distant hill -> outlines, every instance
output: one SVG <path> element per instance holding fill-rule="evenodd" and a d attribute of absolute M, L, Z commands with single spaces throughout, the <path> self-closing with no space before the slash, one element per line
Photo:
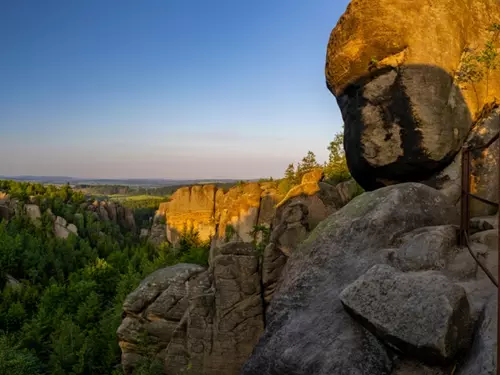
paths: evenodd
<path fill-rule="evenodd" d="M 0 176 L 0 179 L 42 183 L 45 184 L 53 184 L 57 185 L 69 183 L 72 185 L 124 185 L 129 186 L 152 187 L 186 185 L 216 183 L 234 183 L 238 181 L 237 179 L 197 179 L 187 180 L 165 179 L 94 179 L 63 176 L 36 176 L 26 175 L 24 176 Z"/>

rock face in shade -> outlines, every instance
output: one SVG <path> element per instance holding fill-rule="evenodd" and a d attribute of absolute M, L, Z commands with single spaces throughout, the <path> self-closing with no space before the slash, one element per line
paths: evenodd
<path fill-rule="evenodd" d="M 437 191 L 424 185 L 410 183 L 387 187 L 359 196 L 319 224 L 299 247 L 291 254 L 285 267 L 266 314 L 266 329 L 252 355 L 243 368 L 242 375 L 265 373 L 295 375 L 310 374 L 389 375 L 393 366 L 392 355 L 380 341 L 347 313 L 341 302 L 340 295 L 342 291 L 377 264 L 387 264 L 397 268 L 395 257 L 416 254 L 409 249 L 414 241 L 416 249 L 421 232 L 413 232 L 420 228 L 444 228 L 435 230 L 428 229 L 441 245 L 435 245 L 434 251 L 443 253 L 433 258 L 444 260 L 436 264 L 425 256 L 414 267 L 423 272 L 441 269 L 440 283 L 455 291 L 453 284 L 465 270 L 473 268 L 469 279 L 475 279 L 474 261 L 470 257 L 465 259 L 466 249 L 456 249 L 456 242 L 448 243 L 449 230 L 445 228 L 456 223 L 458 216 L 454 207 L 448 204 L 445 197 Z M 460 332 L 470 332 L 472 319 L 460 321 Z M 406 322 L 413 334 L 419 335 L 414 322 Z M 396 309 L 401 300 L 395 299 L 390 307 Z M 419 256 L 413 256 L 413 263 L 418 262 Z M 431 288 L 429 295 L 439 292 Z M 445 237 L 439 241 L 439 235 Z"/>
<path fill-rule="evenodd" d="M 433 178 L 454 161 L 468 135 L 474 121 L 478 120 L 485 104 L 500 96 L 500 70 L 491 74 L 487 92 L 485 80 L 473 86 L 458 83 L 455 75 L 467 57 L 464 47 L 480 49 L 491 35 L 486 29 L 493 23 L 500 21 L 500 10 L 495 0 L 457 2 L 452 0 L 415 1 L 410 4 L 405 0 L 377 0 L 373 1 L 353 0 L 333 31 L 328 47 L 325 73 L 328 87 L 336 97 L 345 123 L 345 148 L 349 167 L 353 176 L 363 188 L 370 190 L 399 182 L 426 181 Z"/>
<path fill-rule="evenodd" d="M 495 375 L 497 366 L 497 330 L 498 318 L 497 309 L 498 301 L 496 296 L 492 296 L 481 316 L 478 329 L 475 336 L 473 346 L 462 367 L 457 371 L 457 375 Z"/>
<path fill-rule="evenodd" d="M 135 233 L 137 230 L 137 228 L 134 217 L 133 212 L 130 208 L 120 205 L 119 203 L 103 201 L 102 202 L 94 201 L 93 203 L 88 205 L 86 204 L 81 208 L 85 208 L 95 213 L 96 219 L 104 221 L 111 221 L 130 231 Z"/>
<path fill-rule="evenodd" d="M 138 341 L 142 334 L 150 338 L 150 350 L 163 365 L 166 374 L 178 374 L 189 370 L 195 374 L 218 375 L 230 375 L 237 374 L 240 368 L 250 354 L 264 328 L 264 324 L 258 256 L 255 249 L 249 244 L 233 243 L 222 246 L 215 255 L 210 269 L 188 264 L 181 264 L 156 271 L 143 281 L 139 287 L 128 296 L 124 304 L 125 316 L 117 332 L 122 352 L 122 364 L 126 373 L 130 374 L 141 356 L 141 349 Z"/>

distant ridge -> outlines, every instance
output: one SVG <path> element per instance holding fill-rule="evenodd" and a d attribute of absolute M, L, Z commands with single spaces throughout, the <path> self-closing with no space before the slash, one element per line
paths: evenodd
<path fill-rule="evenodd" d="M 6 176 L 0 175 L 0 179 L 20 181 L 31 182 L 35 182 L 47 184 L 64 184 L 69 183 L 72 185 L 116 185 L 139 186 L 163 186 L 186 185 L 217 183 L 233 183 L 239 181 L 239 179 L 185 179 L 151 179 L 139 178 L 117 179 L 82 178 L 66 176 L 35 176 L 31 175 L 11 176 Z M 250 179 L 244 181 L 256 181 L 256 179 Z"/>

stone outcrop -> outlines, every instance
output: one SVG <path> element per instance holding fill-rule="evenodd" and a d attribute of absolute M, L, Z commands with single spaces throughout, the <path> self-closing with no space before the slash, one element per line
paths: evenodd
<path fill-rule="evenodd" d="M 68 224 L 66 220 L 63 218 L 59 216 L 55 217 L 54 218 L 54 222 L 53 229 L 55 237 L 59 238 L 66 239 L 72 234 L 78 236 L 78 232 L 77 227 L 73 224 L 72 223 Z"/>
<path fill-rule="evenodd" d="M 137 232 L 137 228 L 134 217 L 133 212 L 130 208 L 123 206 L 118 203 L 107 201 L 102 201 L 100 202 L 96 200 L 90 204 L 86 203 L 82 204 L 82 208 L 87 209 L 93 212 L 97 219 L 103 221 L 111 221 L 132 232 L 135 233 Z"/>
<path fill-rule="evenodd" d="M 26 214 L 30 219 L 31 221 L 37 225 L 41 224 L 41 213 L 40 208 L 38 205 L 34 204 L 26 204 L 24 207 Z"/>
<path fill-rule="evenodd" d="M 278 184 L 272 181 L 259 183 L 253 182 L 239 184 L 230 188 L 227 192 L 212 185 L 197 185 L 178 189 L 172 196 L 169 202 L 162 203 L 156 213 L 153 223 L 150 238 L 154 243 L 160 243 L 164 238 L 161 228 L 162 221 L 166 222 L 166 240 L 175 246 L 179 241 L 183 233 L 197 232 L 201 241 L 211 241 L 212 247 L 218 247 L 228 242 L 237 241 L 248 243 L 255 241 L 259 242 L 261 234 L 253 232 L 256 227 L 265 227 L 269 228 L 279 224 L 281 215 L 280 210 L 282 206 L 298 201 L 303 202 L 309 210 L 308 221 L 310 229 L 314 227 L 323 219 L 350 200 L 355 194 L 350 186 L 337 188 L 324 182 L 322 168 L 316 168 L 304 175 L 300 184 L 292 188 L 284 197 L 278 191 Z"/>
<path fill-rule="evenodd" d="M 336 185 L 336 188 L 342 202 L 342 206 L 346 204 L 362 192 L 361 188 L 354 179 L 350 179 L 350 180 L 342 182 Z"/>
<path fill-rule="evenodd" d="M 172 196 L 169 202 L 161 203 L 155 217 L 155 223 L 159 223 L 162 216 L 166 222 L 166 239 L 175 246 L 184 232 L 197 232 L 201 241 L 207 241 L 212 240 L 213 246 L 219 246 L 227 242 L 236 240 L 244 242 L 254 242 L 255 236 L 250 234 L 256 225 L 265 225 L 269 227 L 274 216 L 276 203 L 281 199 L 272 183 L 248 183 L 232 187 L 227 192 L 212 185 L 197 185 L 178 189 Z M 155 232 L 159 234 L 161 229 L 156 228 Z M 158 235 L 154 237 L 161 239 Z"/>
<path fill-rule="evenodd" d="M 284 198 L 277 206 L 281 206 L 285 202 L 286 202 L 295 197 L 300 196 L 309 196 L 313 195 L 318 192 L 320 189 L 319 183 L 324 179 L 322 168 L 316 168 L 303 176 L 300 184 L 291 188 Z"/>
<path fill-rule="evenodd" d="M 456 362 L 457 349 L 470 346 L 471 333 L 479 319 L 486 322 L 485 329 L 490 329 L 491 312 L 484 308 L 488 300 L 496 291 L 493 284 L 481 277 L 481 273 L 468 251 L 457 246 L 456 237 L 457 212 L 442 193 L 422 184 L 408 183 L 384 188 L 359 196 L 319 224 L 306 239 L 289 257 L 266 314 L 266 328 L 252 355 L 243 368 L 241 375 L 265 373 L 295 375 L 340 373 L 349 375 L 444 374 L 441 368 L 435 366 L 436 362 Z M 484 353 L 494 352 L 491 340 L 485 338 L 479 355 L 469 352 L 470 361 L 477 370 L 492 358 Z M 458 373 L 470 365 L 456 365 Z M 407 303 L 407 298 L 414 298 L 416 303 Z M 349 314 L 341 300 L 351 309 Z M 490 373 L 479 371 L 477 375 L 485 375 Z M 488 313 L 488 321 L 481 317 Z M 475 335 L 484 335 L 480 329 Z"/>
<path fill-rule="evenodd" d="M 457 353 L 467 347 L 471 340 L 471 323 L 470 310 L 465 289 L 454 283 L 442 274 L 432 271 L 402 273 L 388 265 L 375 265 L 340 293 L 340 300 L 350 313 L 371 331 L 402 353 L 416 357 L 427 363 L 445 363 L 450 361 Z"/>
<path fill-rule="evenodd" d="M 231 375 L 237 374 L 241 366 L 249 356 L 264 327 L 263 310 L 258 255 L 253 245 L 241 243 L 231 243 L 220 247 L 214 255 L 210 270 L 196 265 L 180 264 L 159 270 L 152 274 L 141 283 L 139 287 L 126 298 L 124 305 L 125 316 L 117 332 L 122 350 L 122 364 L 126 373 L 131 373 L 134 367 L 143 356 L 156 357 L 163 365 L 166 374 L 178 374 L 188 370 L 195 374 Z M 145 344 L 140 342 L 139 337 L 148 337 L 149 348 L 145 348 Z"/>
<path fill-rule="evenodd" d="M 465 141 L 470 138 L 472 125 L 484 115 L 484 108 L 496 97 L 500 97 L 500 71 L 491 71 L 488 78 L 474 84 L 460 83 L 457 74 L 470 54 L 467 49 L 480 50 L 493 33 L 487 30 L 494 23 L 500 23 L 500 9 L 496 0 L 473 1 L 467 0 L 458 3 L 453 0 L 414 1 L 410 4 L 405 0 L 353 0 L 333 31 L 329 42 L 325 69 L 327 86 L 336 97 L 345 123 L 345 148 L 349 170 L 363 188 L 370 190 L 399 182 L 432 180 L 445 168 L 453 163 Z M 477 167 L 478 191 L 483 190 L 482 184 L 487 184 L 496 178 L 487 172 L 489 167 Z M 481 159 L 488 159 L 487 155 L 480 155 Z M 494 194 L 486 188 L 485 193 Z"/>
<path fill-rule="evenodd" d="M 236 238 L 244 242 L 251 242 L 254 238 L 249 234 L 259 222 L 261 200 L 265 201 L 265 208 L 268 212 L 276 204 L 268 201 L 272 195 L 258 183 L 250 183 L 239 186 L 235 186 L 225 193 L 213 185 L 197 185 L 178 189 L 172 196 L 170 201 L 161 204 L 156 216 L 164 216 L 166 220 L 166 237 L 169 242 L 176 245 L 183 233 L 193 231 L 197 232 L 201 241 L 208 241 L 212 239 L 218 245 Z M 260 222 L 264 221 L 261 216 Z"/>
<path fill-rule="evenodd" d="M 11 200 L 7 193 L 0 192 L 0 219 L 2 219 L 9 220 L 15 213 L 15 208 L 17 204 L 17 200 Z"/>

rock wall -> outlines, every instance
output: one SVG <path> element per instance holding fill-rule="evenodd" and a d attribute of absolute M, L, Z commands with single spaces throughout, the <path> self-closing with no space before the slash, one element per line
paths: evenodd
<path fill-rule="evenodd" d="M 138 288 L 128 296 L 124 304 L 125 316 L 117 333 L 122 351 L 122 364 L 126 373 L 131 373 L 141 358 L 157 358 L 163 365 L 166 374 L 178 374 L 189 371 L 194 374 L 217 375 L 230 375 L 237 374 L 241 366 L 250 354 L 264 328 L 264 312 L 262 302 L 258 254 L 255 248 L 249 244 L 239 243 L 231 243 L 223 246 L 218 250 L 209 269 L 194 265 L 180 264 L 157 271 L 144 280 Z M 149 344 L 140 341 L 140 337 L 146 337 Z"/>
<path fill-rule="evenodd" d="M 469 50 L 479 51 L 494 33 L 487 30 L 492 24 L 500 22 L 500 8 L 496 0 L 463 0 L 419 0 L 409 3 L 405 0 L 353 0 L 333 31 L 328 46 L 325 72 L 328 88 L 336 96 L 345 124 L 345 148 L 349 168 L 354 178 L 367 190 L 402 182 L 431 180 L 451 163 L 461 164 L 456 157 L 465 141 L 470 138 L 470 132 L 474 124 L 481 119 L 495 97 L 500 97 L 500 70 L 490 72 L 488 78 L 474 84 L 460 81 L 459 74 L 469 54 Z M 478 169 L 476 179 L 485 180 L 485 172 Z"/>
<path fill-rule="evenodd" d="M 96 218 L 103 221 L 111 221 L 132 232 L 135 233 L 137 232 L 137 228 L 134 217 L 133 212 L 130 208 L 123 206 L 118 203 L 113 202 L 109 201 L 95 201 L 90 204 L 86 203 L 82 204 L 83 208 L 87 209 L 95 213 Z"/>
<path fill-rule="evenodd" d="M 255 240 L 255 235 L 251 233 L 256 225 L 270 227 L 275 219 L 277 207 L 297 197 L 313 197 L 320 193 L 325 193 L 331 185 L 319 182 L 323 178 L 321 169 L 316 169 L 306 174 L 300 184 L 291 189 L 285 198 L 278 193 L 276 184 L 272 182 L 259 183 L 255 182 L 238 185 L 231 188 L 226 192 L 211 185 L 184 187 L 177 190 L 172 196 L 169 202 L 161 203 L 155 217 L 164 217 L 166 222 L 166 239 L 175 246 L 185 231 L 198 231 L 200 240 L 205 241 L 211 240 L 214 248 L 230 241 L 238 241 L 249 243 Z M 318 206 L 313 212 L 318 215 L 318 220 L 324 219 L 330 211 L 323 208 L 323 212 L 319 212 L 322 198 L 311 198 L 308 204 L 313 205 L 315 201 Z M 334 187 L 330 189 L 335 195 L 335 199 L 339 196 Z"/>

